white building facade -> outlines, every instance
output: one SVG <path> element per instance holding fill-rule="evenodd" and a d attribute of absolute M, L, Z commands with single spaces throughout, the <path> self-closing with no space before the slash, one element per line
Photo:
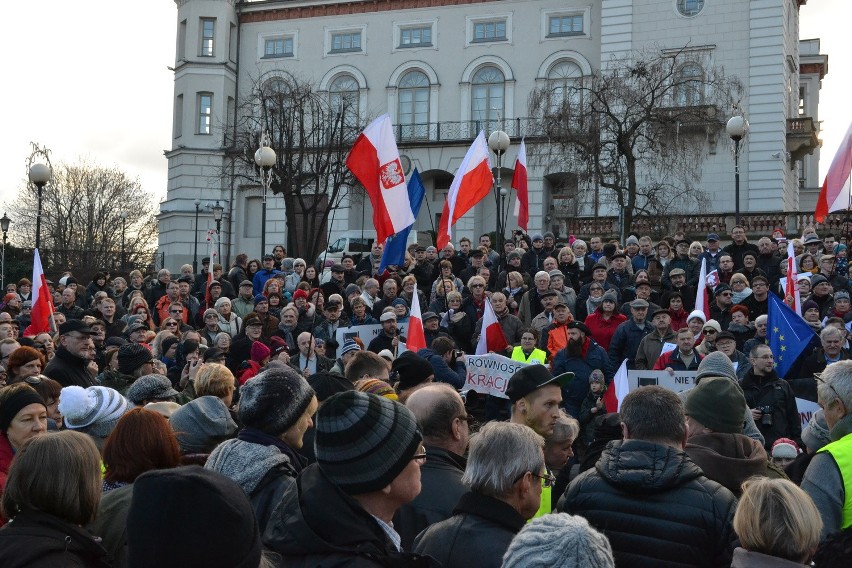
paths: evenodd
<path fill-rule="evenodd" d="M 819 54 L 818 40 L 805 41 L 800 54 L 797 17 L 804 0 L 410 0 L 176 0 L 179 26 L 176 46 L 173 147 L 167 154 L 170 186 L 160 213 L 160 249 L 169 268 L 193 260 L 197 241 L 200 256 L 207 256 L 206 231 L 215 227 L 211 208 L 218 200 L 225 210 L 221 226 L 223 261 L 245 251 L 251 258 L 260 257 L 260 186 L 233 172 L 231 153 L 255 150 L 229 146 L 229 131 L 258 83 L 283 72 L 312 83 L 330 97 L 348 96 L 364 119 L 387 112 L 393 120 L 403 161 L 420 170 L 427 198 L 414 227 L 421 232 L 435 228 L 453 175 L 478 130 L 504 129 L 513 139 L 501 169 L 501 185 L 508 187 L 520 137 L 528 134 L 528 97 L 535 88 L 545 84 L 570 84 L 600 71 L 611 60 L 654 45 L 665 51 L 685 48 L 701 52 L 703 60 L 740 78 L 746 91 L 738 107 L 752 125 L 740 149 L 741 212 L 797 211 L 816 200 L 800 199 L 800 189 L 817 187 L 817 109 L 820 80 L 827 70 L 827 57 Z M 558 182 L 565 173 L 529 164 L 530 232 L 554 229 L 566 236 L 570 220 L 560 216 L 566 196 Z M 733 148 L 723 129 L 709 141 L 701 182 L 713 212 L 732 212 L 734 200 Z M 459 222 L 452 235 L 472 237 L 496 229 L 497 199 L 487 198 Z M 331 238 L 344 231 L 371 227 L 371 207 L 343 200 L 333 220 Z M 269 196 L 266 247 L 287 244 L 283 198 Z M 587 205 L 573 209 L 581 215 L 595 214 Z M 599 215 L 616 215 L 616 211 L 599 209 Z"/>

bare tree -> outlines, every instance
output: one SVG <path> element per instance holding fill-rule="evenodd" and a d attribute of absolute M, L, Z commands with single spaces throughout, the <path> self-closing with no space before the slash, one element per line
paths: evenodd
<path fill-rule="evenodd" d="M 611 61 L 596 75 L 570 80 L 551 80 L 531 93 L 528 106 L 531 115 L 539 119 L 538 130 L 545 141 L 531 145 L 531 159 L 553 171 L 569 172 L 577 176 L 579 193 L 590 192 L 595 196 L 577 195 L 578 201 L 593 202 L 595 215 L 601 205 L 616 206 L 622 213 L 622 236 L 631 227 L 635 216 L 663 218 L 673 213 L 698 210 L 707 204 L 706 196 L 699 186 L 702 164 L 724 126 L 725 117 L 738 102 L 743 86 L 737 78 L 726 76 L 722 68 L 711 64 L 709 54 L 699 49 L 662 50 L 653 47 L 625 58 Z"/>
<path fill-rule="evenodd" d="M 138 180 L 131 179 L 119 169 L 100 166 L 85 160 L 72 164 L 61 163 L 52 167 L 53 178 L 43 191 L 42 235 L 41 254 L 46 270 L 75 270 L 85 277 L 102 266 L 115 271 L 148 264 L 156 251 L 157 241 L 156 201 L 153 195 L 144 191 Z M 36 193 L 26 186 L 20 190 L 10 209 L 16 229 L 10 235 L 13 244 L 23 247 L 32 247 L 35 241 L 35 229 L 38 206 Z M 122 239 L 124 239 L 124 257 L 122 260 Z"/>
<path fill-rule="evenodd" d="M 327 230 L 342 199 L 357 182 L 345 165 L 345 160 L 353 142 L 364 126 L 358 112 L 357 93 L 319 93 L 312 84 L 281 72 L 272 79 L 254 82 L 253 95 L 240 111 L 234 135 L 237 161 L 242 163 L 242 174 L 236 174 L 255 188 L 260 177 L 253 159 L 262 133 L 268 131 L 277 157 L 276 165 L 271 168 L 272 178 L 271 191 L 283 197 L 286 209 L 288 254 L 308 259 L 315 258 L 323 248 L 327 238 Z"/>

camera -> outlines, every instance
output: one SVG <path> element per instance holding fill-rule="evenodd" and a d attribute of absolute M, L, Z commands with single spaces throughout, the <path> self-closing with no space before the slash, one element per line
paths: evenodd
<path fill-rule="evenodd" d="M 461 350 L 456 349 L 456 350 L 453 351 L 453 357 L 457 359 L 463 356 L 464 354 L 465 353 Z"/>
<path fill-rule="evenodd" d="M 773 426 L 773 408 L 770 406 L 760 406 L 756 408 L 762 413 L 761 420 L 761 425 L 768 426 Z"/>

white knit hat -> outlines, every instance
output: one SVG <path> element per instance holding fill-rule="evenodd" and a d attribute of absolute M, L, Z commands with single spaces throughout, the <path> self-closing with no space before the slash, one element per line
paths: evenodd
<path fill-rule="evenodd" d="M 126 399 L 117 391 L 108 387 L 96 386 L 84 388 L 77 386 L 69 386 L 61 390 L 58 409 L 63 418 L 65 426 L 71 429 L 84 429 L 99 423 L 115 421 L 121 418 L 130 407 Z"/>
<path fill-rule="evenodd" d="M 564 513 L 555 513 L 533 519 L 514 537 L 503 558 L 502 568 L 613 568 L 615 564 L 610 544 L 605 536 L 591 527 L 585 518 Z"/>
<path fill-rule="evenodd" d="M 687 323 L 688 322 L 694 318 L 699 318 L 702 322 L 706 323 L 706 316 L 702 310 L 697 310 L 697 309 L 692 311 L 689 315 L 687 319 Z"/>

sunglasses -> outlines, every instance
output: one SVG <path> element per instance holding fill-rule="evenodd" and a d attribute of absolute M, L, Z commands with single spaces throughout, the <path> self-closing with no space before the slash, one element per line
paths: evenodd
<path fill-rule="evenodd" d="M 718 333 L 713 329 L 706 329 L 702 331 L 705 335 L 714 334 Z"/>

